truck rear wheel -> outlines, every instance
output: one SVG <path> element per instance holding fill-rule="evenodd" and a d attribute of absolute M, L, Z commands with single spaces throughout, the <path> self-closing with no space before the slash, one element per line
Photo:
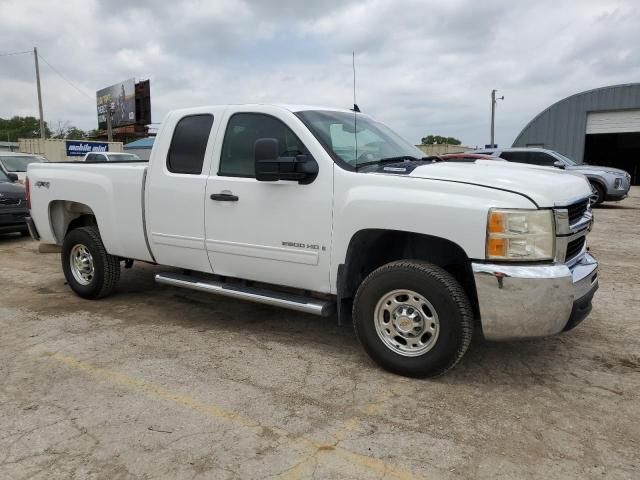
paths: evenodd
<path fill-rule="evenodd" d="M 120 276 L 120 262 L 118 257 L 108 254 L 101 239 L 98 229 L 94 226 L 76 228 L 67 234 L 63 242 L 61 258 L 64 274 L 68 284 L 76 294 L 83 298 L 92 299 L 102 298 L 110 294 L 117 284 Z"/>
<path fill-rule="evenodd" d="M 370 274 L 359 287 L 354 303 L 353 317 L 356 334 L 364 348 L 376 363 L 392 372 L 411 377 L 431 377 L 441 375 L 458 363 L 470 345 L 473 329 L 473 315 L 471 306 L 465 292 L 456 279 L 443 269 L 427 262 L 402 260 L 390 263 L 379 268 Z"/>

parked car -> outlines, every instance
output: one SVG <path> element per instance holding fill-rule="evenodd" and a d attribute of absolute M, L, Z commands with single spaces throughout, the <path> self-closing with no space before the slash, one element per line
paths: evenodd
<path fill-rule="evenodd" d="M 0 170 L 6 175 L 14 172 L 17 175 L 19 184 L 24 182 L 28 165 L 35 162 L 47 162 L 44 157 L 37 155 L 14 152 L 0 152 Z"/>
<path fill-rule="evenodd" d="M 129 153 L 111 152 L 107 152 L 101 153 L 92 152 L 84 155 L 83 162 L 92 163 L 121 162 L 140 162 L 142 161 L 138 155 Z"/>
<path fill-rule="evenodd" d="M 470 153 L 464 152 L 466 153 L 453 153 L 440 155 L 434 158 L 439 161 L 468 162 L 473 162 L 477 160 L 495 160 L 496 157 L 486 154 Z"/>
<path fill-rule="evenodd" d="M 28 215 L 28 211 L 25 194 L 25 187 L 17 182 L 17 175 L 13 172 L 8 175 L 0 170 L 0 233 L 7 233 L 20 232 L 24 237 L 28 235 L 26 219 Z"/>
<path fill-rule="evenodd" d="M 232 105 L 175 110 L 164 119 L 147 164 L 33 164 L 29 169 L 32 235 L 43 243 L 61 246 L 62 269 L 71 289 L 83 298 L 95 299 L 111 294 L 118 282 L 122 262 L 129 267 L 136 260 L 179 268 L 156 274 L 156 282 L 327 316 L 337 309 L 338 322 L 348 319 L 350 310 L 358 338 L 370 356 L 383 367 L 406 376 L 441 375 L 458 362 L 470 345 L 476 318 L 486 339 L 499 340 L 547 336 L 573 328 L 588 315 L 598 285 L 596 260 L 588 253 L 586 241 L 592 221 L 589 184 L 585 177 L 551 169 L 535 169 L 494 161 L 465 163 L 422 160 L 422 153 L 384 125 L 362 113 L 318 107 L 262 105 Z"/>
<path fill-rule="evenodd" d="M 509 148 L 507 149 L 484 149 L 475 151 L 475 153 L 490 154 L 508 161 L 541 166 L 554 167 L 582 173 L 589 179 L 594 195 L 592 203 L 596 205 L 606 201 L 620 201 L 627 197 L 631 183 L 631 177 L 629 173 L 623 170 L 605 166 L 598 166 L 587 164 L 579 164 L 559 153 L 552 150 L 537 148 Z"/>

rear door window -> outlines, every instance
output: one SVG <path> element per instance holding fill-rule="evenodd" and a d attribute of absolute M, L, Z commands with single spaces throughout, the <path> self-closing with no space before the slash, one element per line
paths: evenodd
<path fill-rule="evenodd" d="M 175 128 L 167 157 L 167 168 L 170 172 L 174 173 L 198 175 L 202 173 L 202 169 L 206 149 L 214 118 L 212 114 L 198 114 L 184 117 L 178 122 Z"/>

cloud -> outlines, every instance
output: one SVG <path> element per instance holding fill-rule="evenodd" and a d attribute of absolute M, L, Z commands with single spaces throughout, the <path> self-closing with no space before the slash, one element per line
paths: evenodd
<path fill-rule="evenodd" d="M 540 111 L 565 96 L 599 86 L 637 81 L 640 75 L 640 10 L 634 1 L 552 1 L 526 2 L 455 0 L 450 1 L 384 0 L 305 2 L 294 0 L 235 1 L 231 0 L 147 1 L 71 1 L 1 0 L 0 52 L 26 50 L 37 44 L 40 54 L 89 96 L 82 95 L 45 64 L 41 64 L 45 117 L 51 123 L 67 120 L 85 129 L 96 128 L 94 91 L 129 77 L 151 80 L 153 121 L 158 122 L 169 109 L 202 104 L 253 102 L 306 103 L 348 107 L 352 104 L 351 50 L 356 49 L 358 103 L 363 110 L 376 116 L 414 143 L 427 133 L 457 136 L 468 146 L 488 143 L 490 92 L 495 87 L 507 98 L 498 105 L 496 127 L 498 143 L 510 144 L 523 126 Z M 26 56 L 0 57 L 0 117 L 37 113 L 32 57 Z"/>

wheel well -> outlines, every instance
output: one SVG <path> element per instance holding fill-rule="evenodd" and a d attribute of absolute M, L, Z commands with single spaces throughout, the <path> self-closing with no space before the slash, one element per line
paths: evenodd
<path fill-rule="evenodd" d="M 344 264 L 340 266 L 338 274 L 338 295 L 343 299 L 353 298 L 361 282 L 372 272 L 381 266 L 393 261 L 414 259 L 427 261 L 443 268 L 457 279 L 467 294 L 476 314 L 479 310 L 474 279 L 469 258 L 461 247 L 452 241 L 440 237 L 401 231 L 368 229 L 357 232 L 351 239 Z"/>
<path fill-rule="evenodd" d="M 64 238 L 68 232 L 76 228 L 92 225 L 97 225 L 96 217 L 92 209 L 88 206 L 81 203 L 69 201 L 58 200 L 50 203 L 49 208 L 49 216 L 51 224 L 57 243 L 62 244 Z"/>
<path fill-rule="evenodd" d="M 602 180 L 590 177 L 588 177 L 589 182 L 592 183 L 596 184 L 601 187 L 604 191 L 605 195 L 606 194 L 607 190 L 606 186 Z"/>

